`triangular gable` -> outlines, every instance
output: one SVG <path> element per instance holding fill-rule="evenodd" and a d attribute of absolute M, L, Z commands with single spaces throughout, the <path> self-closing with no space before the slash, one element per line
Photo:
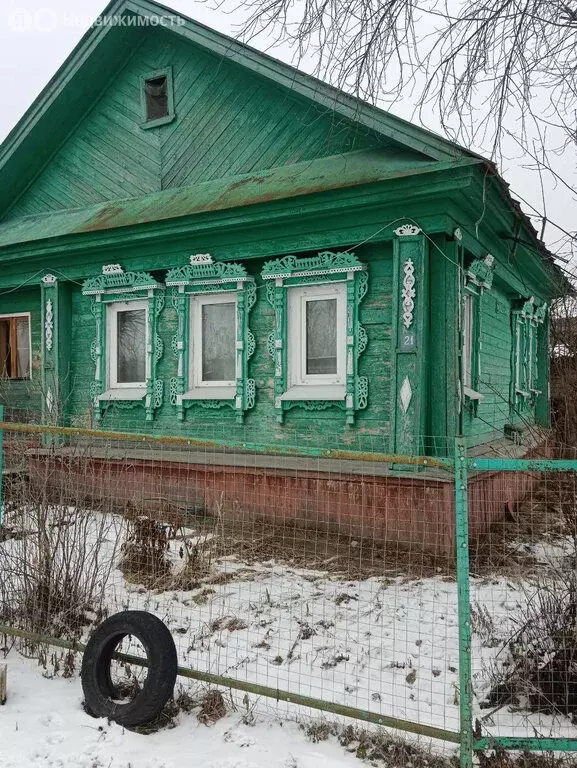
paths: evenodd
<path fill-rule="evenodd" d="M 9 209 L 6 219 L 54 210 L 81 207 L 121 197 L 134 197 L 163 189 L 235 175 L 354 150 L 388 146 L 397 153 L 397 161 L 444 160 L 471 154 L 444 140 L 380 110 L 362 104 L 332 87 L 182 16 L 184 23 L 170 26 L 169 31 L 145 26 L 104 26 L 91 29 L 0 148 L 0 213 Z M 152 70 L 169 63 L 174 65 L 177 120 L 160 131 L 142 131 L 139 126 L 140 97 L 136 81 L 143 68 Z M 147 0 L 114 0 L 103 13 L 147 16 L 173 12 Z M 129 62 L 125 63 L 127 49 L 134 51 Z"/>
<path fill-rule="evenodd" d="M 134 198 L 161 190 L 183 187 L 358 150 L 380 148 L 386 141 L 379 135 L 301 97 L 295 97 L 275 84 L 228 61 L 222 61 L 168 32 L 160 31 L 149 35 L 128 63 L 108 85 L 106 90 L 22 196 L 7 213 L 5 220 L 57 210 L 78 208 L 121 198 Z M 158 128 L 142 128 L 141 90 L 143 73 L 165 71 L 172 73 L 176 119 Z M 395 146 L 390 149 L 392 164 L 428 161 L 422 154 Z"/>

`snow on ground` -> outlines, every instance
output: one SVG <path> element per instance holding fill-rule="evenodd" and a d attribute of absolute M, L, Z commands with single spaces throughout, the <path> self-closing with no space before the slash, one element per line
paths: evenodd
<path fill-rule="evenodd" d="M 4 768 L 184 768 L 325 768 L 359 768 L 361 762 L 333 740 L 312 744 L 294 722 L 282 722 L 260 716 L 254 726 L 243 725 L 241 713 L 233 713 L 209 727 L 198 723 L 194 714 L 180 714 L 176 727 L 145 736 L 127 731 L 115 724 L 91 718 L 82 709 L 82 690 L 78 679 L 46 679 L 34 661 L 24 659 L 13 650 L 7 657 L 9 698 L 5 706 L 0 708 L 0 765 Z"/>
<path fill-rule="evenodd" d="M 248 564 L 232 556 L 212 560 L 209 574 L 202 576 L 193 590 L 151 590 L 126 581 L 118 568 L 114 569 L 104 597 L 109 613 L 129 609 L 150 610 L 167 624 L 176 642 L 179 665 L 458 732 L 459 728 L 457 585 L 452 577 L 440 575 L 418 579 L 378 576 L 356 580 L 317 570 L 297 568 L 271 561 Z M 47 680 L 11 653 L 10 706 L 0 712 L 0 743 L 10 750 L 0 767 L 31 765 L 52 768 L 169 768 L 177 763 L 217 768 L 302 767 L 324 764 L 328 766 L 360 765 L 337 744 L 310 745 L 294 724 L 281 725 L 269 718 L 295 717 L 296 707 L 252 696 L 260 724 L 252 729 L 242 724 L 240 715 L 231 715 L 208 730 L 191 716 L 182 716 L 177 728 L 146 737 L 126 732 L 113 724 L 102 729 L 82 712 L 78 681 Z M 489 716 L 478 706 L 491 688 L 486 669 L 505 660 L 498 652 L 523 616 L 532 588 L 530 581 L 515 582 L 501 574 L 490 578 L 471 578 L 471 603 L 490 615 L 493 627 L 477 628 L 473 638 L 473 685 L 476 697 L 474 717 L 484 718 L 483 733 L 513 736 L 558 735 L 577 737 L 577 729 L 566 720 L 504 709 Z M 557 540 L 533 547 L 537 563 L 566 556 L 568 543 Z M 110 529 L 100 554 L 108 549 L 117 564 L 126 521 L 116 518 L 118 525 Z M 178 563 L 179 542 L 172 542 L 171 559 Z M 447 754 L 450 748 L 438 743 L 437 748 Z M 34 732 L 34 745 L 25 737 Z M 16 540 L 4 546 L 19 546 Z"/>

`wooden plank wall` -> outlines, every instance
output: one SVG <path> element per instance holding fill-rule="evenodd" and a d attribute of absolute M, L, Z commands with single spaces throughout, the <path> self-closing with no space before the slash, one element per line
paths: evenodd
<path fill-rule="evenodd" d="M 152 424 L 145 424 L 143 408 L 112 412 L 104 419 L 103 427 L 178 434 L 191 434 L 222 439 L 251 439 L 260 443 L 348 447 L 364 450 L 388 450 L 389 442 L 390 397 L 392 250 L 391 244 L 377 243 L 357 250 L 357 256 L 369 264 L 369 290 L 361 305 L 360 320 L 368 333 L 368 345 L 360 360 L 360 374 L 369 376 L 369 405 L 365 411 L 359 412 L 356 424 L 346 428 L 344 411 L 333 408 L 322 411 L 305 411 L 299 408 L 287 412 L 284 425 L 276 423 L 273 402 L 273 361 L 267 350 L 267 337 L 273 327 L 273 310 L 266 298 L 264 285 L 259 281 L 257 302 L 251 312 L 250 325 L 256 340 L 256 351 L 249 364 L 249 374 L 256 380 L 257 400 L 255 408 L 246 415 L 245 425 L 235 425 L 233 409 L 208 410 L 195 406 L 188 411 L 184 425 L 177 422 L 175 409 L 166 399 Z M 89 387 L 94 377 L 94 364 L 90 357 L 90 345 L 94 338 L 94 318 L 90 311 L 90 299 L 82 296 L 79 288 L 74 290 L 72 301 L 73 322 L 70 415 L 74 424 L 88 425 L 90 421 Z M 160 317 L 160 333 L 164 342 L 164 354 L 159 364 L 158 374 L 165 382 L 165 392 L 167 396 L 169 379 L 176 374 L 176 358 L 171 349 L 171 341 L 176 329 L 176 312 L 169 299 Z M 246 262 L 248 270 L 258 278 L 263 261 Z"/>
<path fill-rule="evenodd" d="M 203 52 L 161 30 L 156 30 L 131 58 L 115 80 L 107 85 L 104 93 L 29 188 L 5 215 L 4 220 L 56 210 L 80 207 L 104 201 L 139 196 L 151 192 L 260 170 L 358 149 L 382 146 L 382 140 L 360 127 L 310 103 L 301 100 L 255 75 L 248 76 L 240 67 Z M 141 78 L 168 65 L 173 67 L 176 119 L 167 125 L 145 130 L 141 127 Z"/>

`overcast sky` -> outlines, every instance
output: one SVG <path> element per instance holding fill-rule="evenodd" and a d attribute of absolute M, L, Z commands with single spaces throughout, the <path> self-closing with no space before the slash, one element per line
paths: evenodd
<path fill-rule="evenodd" d="M 0 0 L 0 91 L 2 95 L 2 106 L 0 114 L 0 141 L 5 137 L 104 7 L 105 0 L 19 0 Z M 530 162 L 527 158 L 519 157 L 518 149 L 511 144 L 509 157 L 502 162 L 501 171 L 513 190 L 542 212 L 541 188 L 536 173 L 522 167 Z M 233 14 L 213 9 L 207 4 L 188 0 L 167 0 L 165 4 L 226 34 L 234 34 L 239 20 L 238 12 Z M 545 182 L 547 192 L 546 201 L 548 217 L 572 232 L 576 229 L 577 205 L 573 195 L 563 186 L 548 178 Z M 567 181 L 577 188 L 577 177 L 574 151 L 558 159 L 558 169 Z M 408 99 L 396 104 L 393 111 L 400 116 L 411 119 L 415 105 Z M 291 51 L 285 47 L 277 47 L 267 52 L 292 64 Z M 552 248 L 560 233 L 550 226 L 544 236 Z M 428 128 L 441 133 L 434 116 L 430 113 Z M 265 49 L 268 41 L 262 38 L 252 45 Z M 234 0 L 222 5 L 228 12 L 235 7 Z M 530 214 L 535 213 L 525 204 L 525 211 Z M 471 147 L 477 151 L 484 151 L 484 147 Z"/>

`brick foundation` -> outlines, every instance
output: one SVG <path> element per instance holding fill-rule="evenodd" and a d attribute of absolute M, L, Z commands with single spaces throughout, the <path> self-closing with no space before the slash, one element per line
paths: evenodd
<path fill-rule="evenodd" d="M 369 474 L 346 474 L 309 471 L 182 463 L 173 461 L 121 460 L 69 457 L 31 456 L 28 461 L 31 480 L 35 486 L 48 488 L 51 494 L 68 503 L 81 503 L 119 511 L 134 510 L 179 523 L 200 510 L 210 515 L 220 512 L 228 519 L 248 520 L 253 516 L 279 522 L 286 522 L 312 530 L 318 527 L 348 536 L 357 537 L 452 555 L 455 546 L 454 487 L 449 474 L 447 480 L 431 479 L 424 474 L 373 476 Z M 502 518 L 507 504 L 513 504 L 525 495 L 537 478 L 528 473 L 482 473 L 470 479 L 470 536 L 474 540 L 482 536 L 493 522 Z"/>

